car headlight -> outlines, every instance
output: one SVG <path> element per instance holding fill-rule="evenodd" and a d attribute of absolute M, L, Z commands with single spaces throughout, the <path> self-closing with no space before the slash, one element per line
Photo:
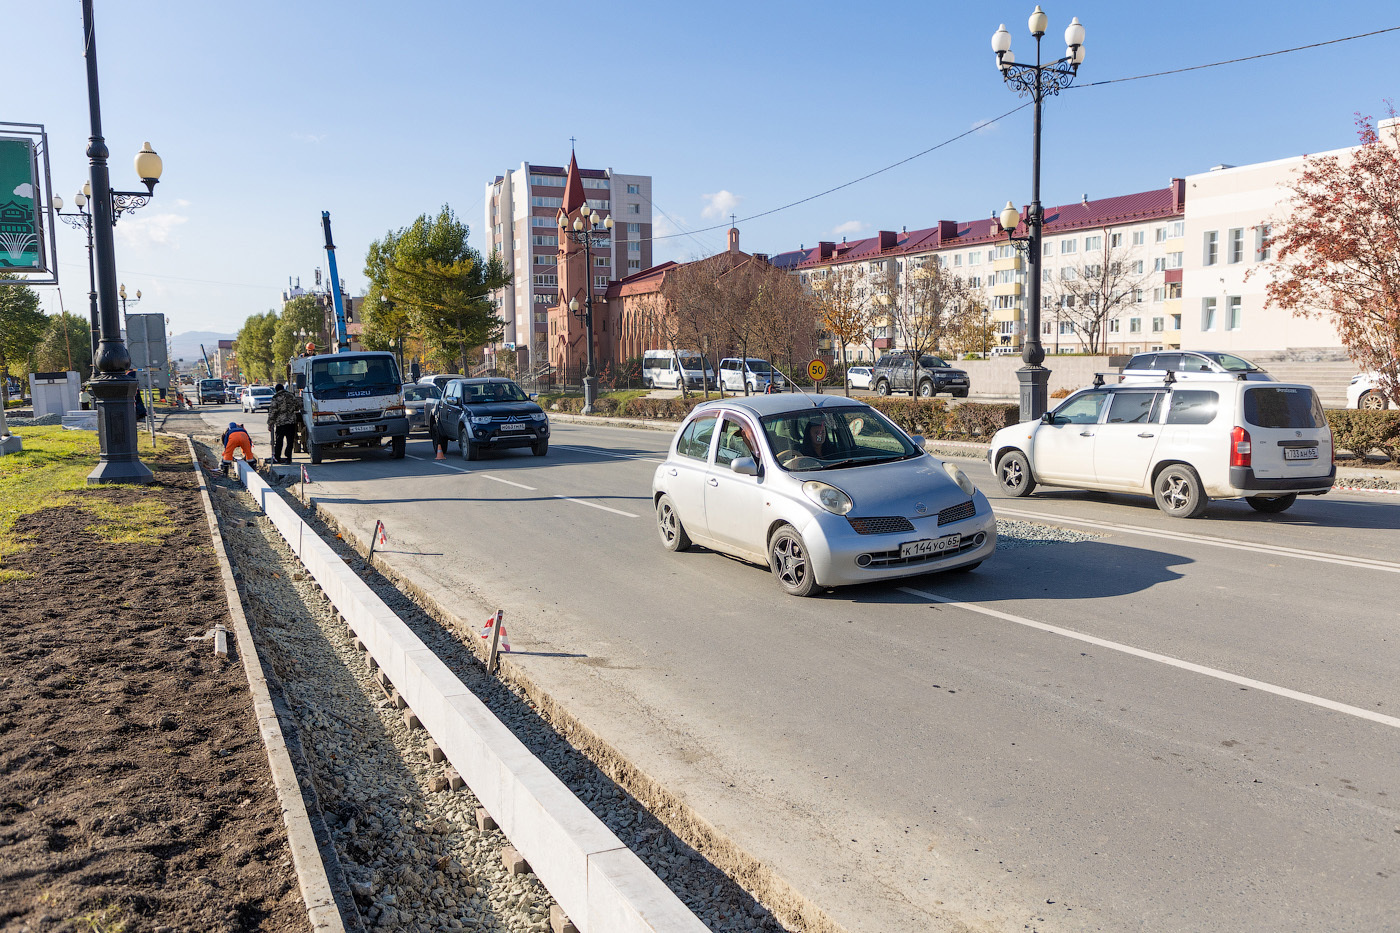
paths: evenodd
<path fill-rule="evenodd" d="M 338 415 L 334 413 L 316 413 L 314 416 L 314 422 L 317 424 L 334 423 L 339 421 Z"/>
<path fill-rule="evenodd" d="M 850 497 L 842 490 L 829 484 L 818 481 L 806 481 L 802 487 L 803 492 L 814 502 L 827 511 L 839 515 L 845 515 L 852 509 L 853 503 Z"/>
<path fill-rule="evenodd" d="M 971 480 L 963 472 L 959 467 L 952 463 L 945 461 L 943 465 L 945 470 L 962 491 L 970 496 L 974 493 L 975 487 Z"/>
<path fill-rule="evenodd" d="M 385 409 L 384 408 L 383 417 L 400 417 L 405 415 L 405 408 L 402 406 L 392 406 Z"/>
<path fill-rule="evenodd" d="M 470 417 L 471 423 L 475 425 L 485 425 L 491 423 L 491 415 L 481 416 L 474 415 Z"/>
<path fill-rule="evenodd" d="M 533 413 L 531 417 L 536 421 L 544 422 L 548 420 L 547 414 L 542 411 L 541 412 Z"/>

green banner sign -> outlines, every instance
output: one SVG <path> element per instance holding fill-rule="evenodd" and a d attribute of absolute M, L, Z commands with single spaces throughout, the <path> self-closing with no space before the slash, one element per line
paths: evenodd
<path fill-rule="evenodd" d="M 36 196 L 38 192 L 34 146 L 29 138 L 0 137 L 0 269 L 22 271 L 44 271 L 41 247 L 40 230 L 36 213 Z"/>

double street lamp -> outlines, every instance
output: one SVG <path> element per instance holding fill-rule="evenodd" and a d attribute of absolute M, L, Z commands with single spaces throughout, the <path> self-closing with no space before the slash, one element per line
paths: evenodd
<path fill-rule="evenodd" d="M 96 359 L 100 330 L 94 263 L 92 214 L 84 208 L 91 197 L 91 183 L 84 183 L 83 189 L 74 196 L 75 212 L 63 213 L 64 200 L 58 196 L 53 196 L 52 203 L 54 212 L 67 223 L 76 228 L 86 230 L 87 250 L 89 262 L 89 295 L 91 372 L 95 374 Z"/>
<path fill-rule="evenodd" d="M 128 374 L 131 369 L 131 356 L 122 338 L 113 232 L 117 217 L 124 211 L 139 208 L 149 202 L 162 170 L 161 158 L 146 144 L 135 160 L 136 173 L 146 187 L 146 193 L 112 191 L 107 163 L 109 152 L 102 135 L 93 0 L 82 0 L 84 47 L 91 133 L 88 146 L 91 190 L 87 202 L 90 207 L 100 328 L 100 338 L 95 360 L 96 375 L 89 385 L 97 405 L 99 438 L 101 453 L 98 465 L 88 477 L 88 483 L 149 483 L 154 474 L 138 458 L 134 399 L 139 388 L 136 377 Z"/>
<path fill-rule="evenodd" d="M 584 405 L 580 412 L 588 415 L 594 412 L 596 397 L 596 379 L 593 316 L 592 248 L 602 244 L 610 237 L 614 222 L 610 216 L 602 220 L 595 210 L 586 219 L 583 212 L 587 209 L 586 204 L 571 224 L 567 215 L 561 215 L 559 222 L 561 233 L 574 242 L 584 246 L 586 267 L 585 280 L 585 298 L 582 315 L 585 328 L 587 347 L 587 361 L 583 379 Z M 577 297 L 570 299 L 568 306 L 570 311 L 576 315 L 581 311 Z"/>
<path fill-rule="evenodd" d="M 1021 419 L 1037 419 L 1047 410 L 1049 371 L 1042 366 L 1045 354 L 1040 338 L 1041 272 L 1043 213 L 1040 201 L 1040 171 L 1042 104 L 1046 96 L 1055 94 L 1072 83 L 1084 58 L 1084 28 L 1076 17 L 1065 31 L 1066 55 L 1052 62 L 1042 64 L 1041 41 L 1048 27 L 1048 16 L 1037 6 L 1028 21 L 1029 30 L 1036 41 L 1036 61 L 1034 65 L 1017 63 L 1011 49 L 1011 37 L 1004 24 L 992 36 L 992 47 L 1005 82 L 1023 96 L 1030 96 L 1034 104 L 1032 184 L 1032 198 L 1025 219 L 1029 234 L 1019 237 L 1012 234 L 1023 219 L 1010 200 L 998 219 L 1012 246 L 1026 256 L 1028 284 L 1027 309 L 1021 357 L 1025 365 L 1016 373 L 1020 384 Z"/>

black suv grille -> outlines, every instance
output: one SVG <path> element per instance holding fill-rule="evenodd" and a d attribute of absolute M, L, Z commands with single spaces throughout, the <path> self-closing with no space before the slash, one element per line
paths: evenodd
<path fill-rule="evenodd" d="M 880 534 L 913 531 L 913 524 L 905 518 L 899 516 L 858 518 L 848 516 L 848 522 L 857 533 L 863 535 Z"/>
<path fill-rule="evenodd" d="M 967 502 L 941 510 L 938 515 L 938 525 L 940 526 L 972 517 L 976 511 L 976 505 L 971 499 Z"/>

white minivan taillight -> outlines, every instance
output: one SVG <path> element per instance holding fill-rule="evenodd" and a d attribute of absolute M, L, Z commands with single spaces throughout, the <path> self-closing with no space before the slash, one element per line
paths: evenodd
<path fill-rule="evenodd" d="M 1247 430 L 1240 426 L 1236 426 L 1232 429 L 1231 436 L 1230 467 L 1250 467 L 1252 460 L 1252 450 L 1250 436 Z"/>

